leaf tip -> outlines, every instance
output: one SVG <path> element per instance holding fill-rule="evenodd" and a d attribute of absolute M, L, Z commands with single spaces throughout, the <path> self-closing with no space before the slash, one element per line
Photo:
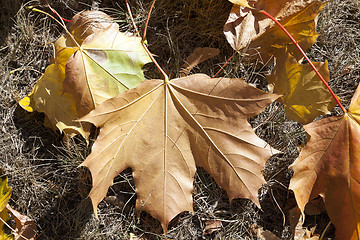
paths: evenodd
<path fill-rule="evenodd" d="M 25 97 L 19 101 L 19 105 L 24 109 L 29 112 L 33 112 L 34 110 L 34 108 L 30 97 L 28 96 Z"/>

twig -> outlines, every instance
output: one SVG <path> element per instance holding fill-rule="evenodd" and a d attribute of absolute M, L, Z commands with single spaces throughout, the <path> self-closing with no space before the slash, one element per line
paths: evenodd
<path fill-rule="evenodd" d="M 280 110 L 283 105 L 282 103 L 270 116 L 257 126 L 254 128 L 253 129 L 254 131 L 261 126 L 267 122 L 272 118 L 274 117 L 276 113 Z"/>
<path fill-rule="evenodd" d="M 321 235 L 320 240 L 322 240 L 323 239 L 326 232 L 330 226 L 331 225 L 331 221 L 329 221 L 329 222 Z"/>

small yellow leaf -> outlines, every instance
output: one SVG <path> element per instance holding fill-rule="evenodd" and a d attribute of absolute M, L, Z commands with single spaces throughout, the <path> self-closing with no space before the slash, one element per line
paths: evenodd
<path fill-rule="evenodd" d="M 28 97 L 33 94 L 31 93 L 30 92 L 29 96 L 28 96 L 24 97 L 23 99 L 19 101 L 19 105 L 27 111 L 29 112 L 33 112 L 34 110 L 33 101 L 31 101 L 30 97 Z"/>
<path fill-rule="evenodd" d="M 229 0 L 230 2 L 236 5 L 239 5 L 245 7 L 251 8 L 253 7 L 249 6 L 247 0 Z"/>
<path fill-rule="evenodd" d="M 285 112 L 287 117 L 302 124 L 306 124 L 312 121 L 319 115 L 329 113 L 336 104 L 334 99 L 320 79 L 313 70 L 309 64 L 299 64 L 294 57 L 284 51 L 280 58 L 278 58 L 272 75 L 267 76 L 269 87 L 274 93 L 284 95 L 280 100 L 285 104 Z M 327 62 L 323 63 L 319 62 L 313 62 L 318 71 L 319 71 L 326 81 L 329 81 L 329 72 Z"/>

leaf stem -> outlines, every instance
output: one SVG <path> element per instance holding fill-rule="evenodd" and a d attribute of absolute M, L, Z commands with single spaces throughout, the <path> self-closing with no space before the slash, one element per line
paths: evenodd
<path fill-rule="evenodd" d="M 224 68 L 235 55 L 236 55 L 237 51 L 234 51 L 234 52 L 230 58 L 228 59 L 227 60 L 219 70 L 214 76 L 211 77 L 214 78 L 224 69 Z"/>
<path fill-rule="evenodd" d="M 169 83 L 169 78 L 167 74 L 165 72 L 160 66 L 152 55 L 150 51 L 148 49 L 145 43 L 142 43 L 142 45 L 147 53 L 158 69 L 164 77 L 164 80 L 166 84 Z"/>
<path fill-rule="evenodd" d="M 70 37 L 75 44 L 78 48 L 82 48 L 81 47 L 77 42 L 69 31 L 66 27 L 65 25 L 64 25 L 58 20 L 53 16 L 50 14 L 34 7 L 27 7 L 28 9 L 33 11 L 35 12 L 39 12 L 48 16 L 57 22 L 65 31 Z"/>
<path fill-rule="evenodd" d="M 47 7 L 60 19 L 63 25 L 65 25 L 64 21 L 67 22 L 71 22 L 71 20 L 66 19 L 60 16 L 56 10 L 51 7 L 47 0 L 45 0 Z"/>
<path fill-rule="evenodd" d="M 143 43 L 146 39 L 146 37 L 147 29 L 150 17 L 152 10 L 155 4 L 155 1 L 157 0 L 153 0 L 153 1 L 150 7 L 146 22 L 144 29 L 142 40 Z"/>
<path fill-rule="evenodd" d="M 325 80 L 319 72 L 314 65 L 306 55 L 304 51 L 299 45 L 296 41 L 291 35 L 279 21 L 278 21 L 272 16 L 264 10 L 261 10 L 258 12 L 266 16 L 276 23 L 284 32 L 291 40 L 295 45 L 307 61 L 320 79 L 326 87 L 332 96 L 335 100 L 338 105 L 345 114 L 346 112 L 346 110 L 340 102 L 340 101 L 338 98 L 329 86 Z"/>
<path fill-rule="evenodd" d="M 164 80 L 166 84 L 169 83 L 169 77 L 157 62 L 147 47 L 144 41 L 142 39 L 141 43 L 148 55 L 161 73 L 164 77 Z M 131 9 L 128 3 L 128 0 L 125 0 L 127 7 L 128 12 L 133 25 L 136 31 L 138 36 L 140 37 L 140 35 L 138 31 L 132 14 Z M 155 0 L 154 0 L 152 4 L 152 6 L 149 11 L 147 22 L 148 24 L 149 17 L 153 6 L 155 2 Z M 144 36 L 145 38 L 146 32 L 146 28 L 145 26 Z"/>

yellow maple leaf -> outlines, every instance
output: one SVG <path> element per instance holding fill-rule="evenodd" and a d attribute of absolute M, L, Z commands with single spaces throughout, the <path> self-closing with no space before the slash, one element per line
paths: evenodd
<path fill-rule="evenodd" d="M 269 84 L 269 88 L 275 93 L 283 95 L 279 100 L 285 104 L 285 112 L 287 117 L 302 124 L 306 124 L 314 120 L 318 116 L 322 114 L 328 114 L 331 109 L 336 105 L 336 102 L 320 79 L 313 70 L 309 64 L 299 64 L 293 56 L 286 52 L 282 52 L 284 53 L 277 59 L 275 67 L 271 75 L 267 76 L 267 80 Z M 325 81 L 329 81 L 329 71 L 327 62 L 323 63 L 320 63 L 312 62 L 323 77 L 324 77 Z"/>

